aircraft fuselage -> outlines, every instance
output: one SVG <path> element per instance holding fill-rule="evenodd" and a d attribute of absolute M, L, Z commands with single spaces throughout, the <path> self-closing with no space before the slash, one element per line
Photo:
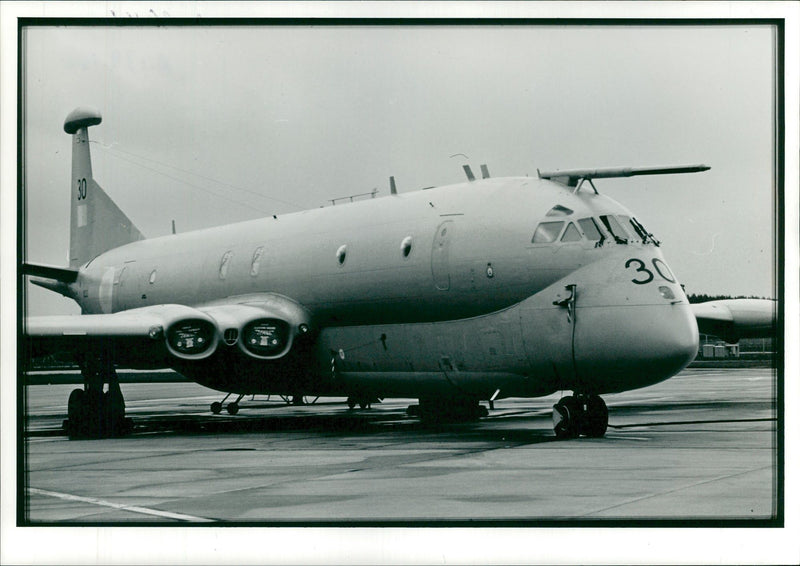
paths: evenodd
<path fill-rule="evenodd" d="M 644 386 L 669 378 L 690 362 L 697 350 L 697 327 L 685 295 L 654 242 L 631 223 L 620 240 L 613 218 L 624 225 L 633 215 L 612 199 L 588 190 L 576 191 L 552 181 L 526 177 L 488 179 L 135 242 L 103 253 L 83 267 L 71 291 L 85 314 L 117 312 L 166 303 L 206 308 L 223 303 L 256 301 L 263 296 L 284 296 L 302 306 L 310 315 L 312 332 L 280 360 L 252 360 L 225 344 L 208 360 L 175 362 L 172 367 L 212 388 L 243 393 L 349 394 L 354 391 L 377 396 L 441 396 L 460 392 L 478 398 L 544 395 L 563 388 L 590 393 L 614 392 Z"/>

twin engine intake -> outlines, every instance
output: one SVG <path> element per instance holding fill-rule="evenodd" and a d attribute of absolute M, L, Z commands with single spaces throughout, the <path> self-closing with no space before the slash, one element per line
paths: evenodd
<path fill-rule="evenodd" d="M 262 297 L 255 301 L 237 304 L 223 304 L 207 306 L 196 309 L 174 305 L 181 312 L 172 312 L 169 320 L 164 326 L 166 347 L 170 354 L 178 358 L 188 360 L 198 360 L 207 358 L 224 345 L 228 347 L 237 347 L 241 353 L 249 357 L 265 360 L 281 358 L 290 350 L 296 336 L 307 334 L 311 327 L 310 316 L 305 309 L 287 298 L 276 296 Z"/>

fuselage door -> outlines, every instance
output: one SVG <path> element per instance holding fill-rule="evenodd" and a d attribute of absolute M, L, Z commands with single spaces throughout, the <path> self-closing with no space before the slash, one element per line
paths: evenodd
<path fill-rule="evenodd" d="M 452 220 L 448 220 L 441 223 L 437 229 L 432 248 L 432 259 L 431 257 L 433 279 L 436 289 L 443 291 L 449 290 L 450 286 L 450 270 L 449 261 L 450 245 L 454 224 Z"/>
<path fill-rule="evenodd" d="M 553 286 L 539 293 L 525 302 L 520 310 L 521 320 L 526 352 L 532 369 L 532 375 L 536 376 L 542 389 L 551 391 L 564 388 L 575 381 L 575 351 L 574 342 L 577 311 L 578 287 L 574 283 L 561 286 Z"/>

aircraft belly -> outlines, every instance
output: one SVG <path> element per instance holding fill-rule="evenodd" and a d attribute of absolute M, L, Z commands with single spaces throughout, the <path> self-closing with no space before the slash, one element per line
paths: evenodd
<path fill-rule="evenodd" d="M 319 358 L 329 355 L 334 377 L 343 381 L 348 389 L 369 390 L 379 396 L 395 395 L 416 397 L 430 395 L 466 395 L 487 399 L 500 389 L 503 396 L 539 394 L 541 387 L 531 377 L 523 346 L 521 330 L 515 308 L 473 318 L 448 322 L 329 328 L 322 331 L 317 349 Z"/>
<path fill-rule="evenodd" d="M 457 376 L 451 375 L 446 376 L 441 372 L 343 372 L 340 376 L 348 391 L 368 392 L 380 397 L 444 397 L 464 395 L 475 397 L 479 399 L 489 399 L 499 388 L 504 397 L 522 395 L 528 391 L 526 378 L 518 374 L 485 371 L 481 372 L 459 372 Z"/>

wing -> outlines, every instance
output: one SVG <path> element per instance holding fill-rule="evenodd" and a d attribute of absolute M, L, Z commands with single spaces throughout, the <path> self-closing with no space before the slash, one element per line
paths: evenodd
<path fill-rule="evenodd" d="M 697 320 L 698 328 L 701 333 L 717 336 L 733 343 L 737 342 L 740 338 L 751 337 L 766 337 L 775 335 L 776 328 L 777 302 L 773 300 L 763 299 L 727 299 L 690 305 Z"/>
<path fill-rule="evenodd" d="M 28 317 L 25 322 L 24 342 L 28 355 L 34 357 L 48 354 L 70 352 L 101 353 L 108 355 L 122 366 L 141 367 L 168 367 L 170 358 L 201 359 L 212 354 L 218 342 L 218 335 L 213 319 L 201 311 L 180 305 L 160 305 L 110 314 Z"/>
<path fill-rule="evenodd" d="M 118 367 L 145 368 L 160 368 L 173 367 L 175 360 L 201 360 L 210 356 L 223 344 L 228 347 L 238 346 L 241 353 L 248 357 L 266 360 L 282 357 L 289 351 L 296 336 L 310 331 L 311 315 L 298 304 L 285 297 L 261 293 L 256 297 L 243 297 L 235 301 L 225 301 L 197 308 L 173 304 L 152 306 L 109 314 L 33 317 L 26 320 L 23 338 L 28 357 L 78 352 L 88 355 L 99 354 L 114 361 Z"/>

